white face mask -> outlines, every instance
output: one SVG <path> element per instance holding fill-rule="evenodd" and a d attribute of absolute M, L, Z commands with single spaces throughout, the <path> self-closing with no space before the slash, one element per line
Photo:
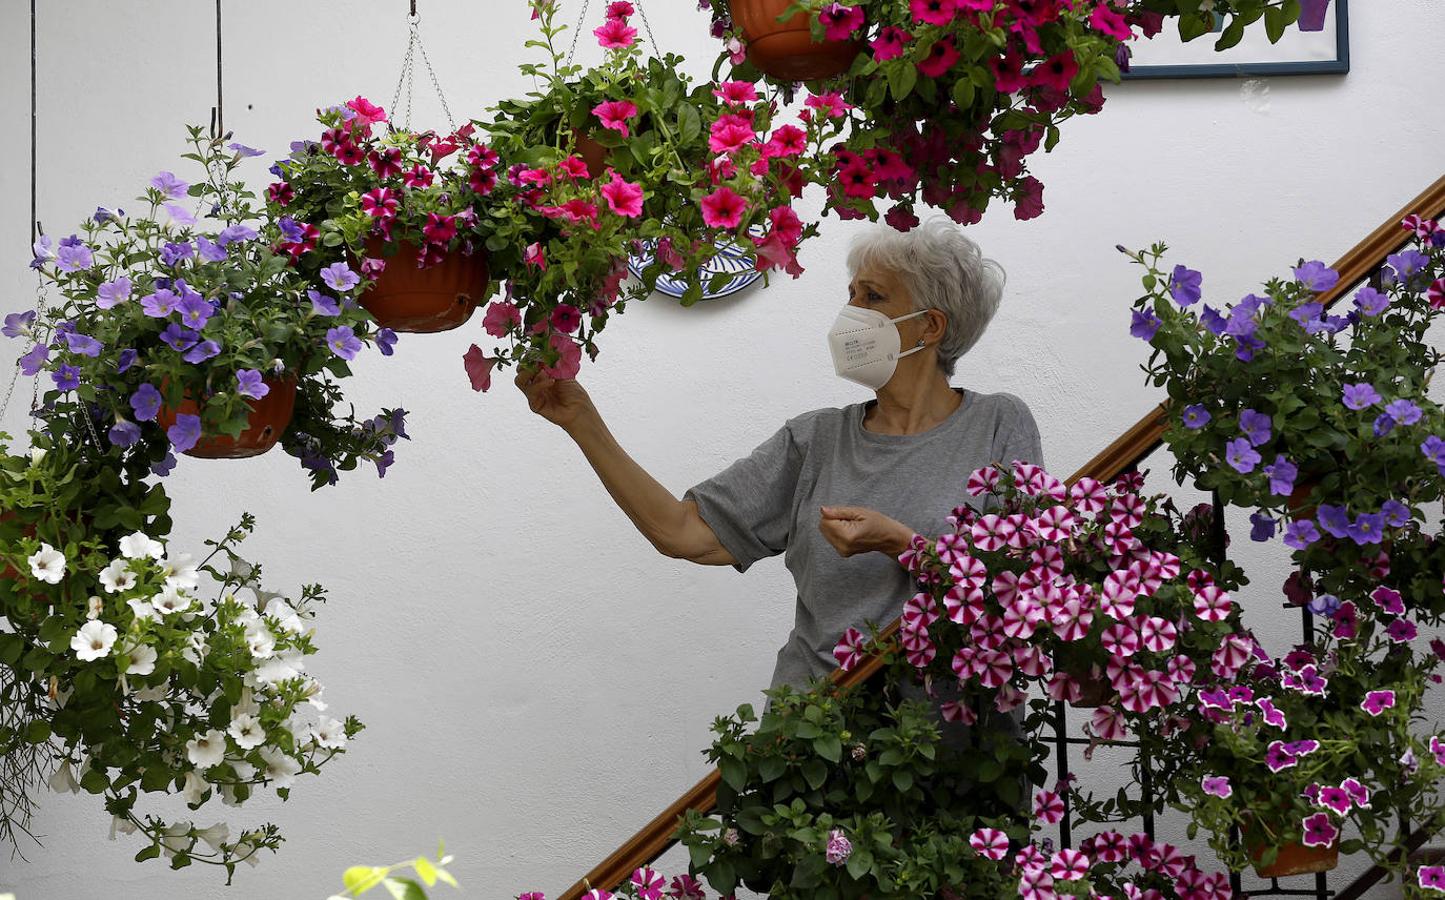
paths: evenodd
<path fill-rule="evenodd" d="M 893 319 L 875 310 L 848 305 L 841 310 L 828 335 L 828 339 L 836 373 L 840 376 L 876 391 L 888 383 L 896 370 L 897 360 L 922 350 L 923 344 L 901 353 L 901 337 L 896 323 L 923 316 L 927 311 L 919 311 Z"/>

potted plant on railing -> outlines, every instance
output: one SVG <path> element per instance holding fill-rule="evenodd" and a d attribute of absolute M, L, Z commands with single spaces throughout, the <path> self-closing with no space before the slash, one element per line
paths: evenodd
<path fill-rule="evenodd" d="M 583 352 L 596 357 L 595 335 L 630 301 L 645 297 L 665 271 L 689 283 L 681 301 L 687 306 L 702 298 L 707 279 L 700 270 L 725 241 L 755 249 L 758 268 L 800 273 L 796 248 L 815 229 L 802 223 L 790 203 L 806 181 L 820 177 L 808 160 L 835 128 L 826 118 L 798 125 L 777 121 L 769 105 L 749 84 L 693 86 L 679 73 L 680 58 L 644 59 L 630 20 L 632 4 L 614 1 L 596 34 L 607 55 L 602 67 L 586 70 L 566 62 L 557 42 L 565 27 L 556 23 L 554 4 L 535 5 L 548 63 L 523 65 L 523 72 L 546 81 L 543 89 L 521 100 L 502 102 L 479 128 L 509 166 L 480 225 L 492 250 L 512 248 L 517 258 L 502 269 L 508 296 L 490 305 L 484 325 L 491 336 L 508 339 L 509 347 L 489 358 L 476 349 L 470 358 L 475 384 L 484 388 L 496 362 L 535 364 L 564 378 L 576 373 Z M 656 249 L 640 280 L 628 283 L 628 259 L 645 242 Z"/>
<path fill-rule="evenodd" d="M 24 375 L 48 374 L 52 383 L 45 403 L 72 396 L 103 411 L 98 430 L 112 445 L 127 449 L 163 475 L 175 464 L 173 452 L 206 457 L 243 457 L 265 452 L 278 442 L 311 469 L 316 485 L 335 481 L 335 472 L 370 458 L 383 470 L 401 423 L 399 410 L 365 422 L 334 412 L 342 397 L 333 379 L 349 375 L 348 363 L 370 341 L 389 354 L 396 337 L 385 329 L 376 331 L 353 299 L 361 277 L 343 261 L 322 269 L 320 287 L 307 282 L 274 247 L 286 226 L 257 221 L 251 192 L 228 176 L 250 149 L 206 138 L 191 128 L 192 158 L 206 167 L 206 181 L 192 186 L 166 171 L 151 179 L 137 215 L 101 207 L 79 233 L 55 242 L 47 235 L 35 245 L 35 268 L 63 297 L 38 317 L 34 311 L 9 314 L 0 333 L 33 343 L 20 360 Z M 187 207 L 187 197 L 200 205 L 199 213 Z"/>
<path fill-rule="evenodd" d="M 1414 244 L 1390 256 L 1378 282 L 1357 288 L 1345 310 L 1325 311 L 1316 295 L 1337 286 L 1338 274 L 1319 261 L 1300 262 L 1289 279 L 1270 279 L 1263 291 L 1219 310 L 1203 301 L 1203 274 L 1180 264 L 1165 272 L 1159 261 L 1168 248 L 1161 244 L 1129 256 L 1145 268 L 1145 293 L 1134 303 L 1132 334 L 1148 341 L 1154 351 L 1145 370 L 1152 383 L 1167 389 L 1165 442 L 1176 458 L 1175 478 L 1218 493 L 1222 501 L 1251 510 L 1256 540 L 1281 536 L 1303 569 L 1324 579 L 1326 589 L 1334 592 L 1395 556 L 1417 559 L 1430 572 L 1431 539 L 1414 526 L 1424 505 L 1445 495 L 1445 411 L 1427 395 L 1429 380 L 1442 355 L 1426 336 L 1445 308 L 1445 234 L 1435 222 L 1412 217 L 1402 224 L 1414 235 Z M 1410 594 L 1443 614 L 1438 575 L 1433 586 L 1423 582 Z"/>
<path fill-rule="evenodd" d="M 269 217 L 283 226 L 283 248 L 302 271 L 319 282 L 326 267 L 337 264 L 356 265 L 365 280 L 358 301 L 384 327 L 407 332 L 435 332 L 461 326 L 490 292 L 491 274 L 478 223 L 501 166 L 495 153 L 474 139 L 473 126 L 466 125 L 447 135 L 399 129 L 388 123 L 384 110 L 359 96 L 341 105 L 317 111 L 323 130 L 319 141 L 297 141 L 291 156 L 274 164 L 277 180 L 267 190 Z"/>
<path fill-rule="evenodd" d="M 1435 793 L 1445 772 L 1445 738 L 1418 731 L 1440 658 L 1429 649 L 1412 647 L 1415 624 L 1402 616 L 1388 624 L 1347 611 L 1334 617 L 1328 637 L 1295 648 L 1279 659 L 1251 658 L 1233 687 L 1201 693 L 1197 705 L 1180 709 L 1181 730 L 1176 737 L 1141 736 L 1168 767 L 1164 782 L 1174 805 L 1191 815 L 1190 838 L 1202 828 L 1219 856 L 1237 871 L 1250 862 L 1263 878 L 1333 869 L 1340 853 L 1365 852 L 1374 862 L 1403 877 L 1409 864 L 1406 852 L 1397 852 L 1404 835 L 1397 830 L 1402 819 L 1431 832 L 1445 825 L 1445 806 Z M 1349 825 L 1359 837 L 1341 837 Z"/>
<path fill-rule="evenodd" d="M 304 671 L 304 658 L 316 652 L 308 622 L 325 592 L 308 585 L 294 601 L 262 589 L 259 568 L 243 562 L 234 549 L 253 527 L 248 514 L 199 562 L 165 544 L 168 501 L 162 488 L 124 477 L 120 450 L 100 451 L 80 427 L 34 434 L 29 456 L 14 456 L 0 446 L 0 506 L 12 515 L 0 525 L 0 562 L 16 574 L 0 580 L 0 665 L 5 668 L 10 725 L 0 729 L 0 753 L 33 753 L 52 773 L 51 788 L 102 794 L 116 830 L 144 833 L 147 843 L 137 860 L 166 856 L 173 868 L 204 861 L 232 869 L 282 841 L 274 824 L 248 829 L 233 838 L 224 823 L 201 829 L 188 822 L 168 823 L 135 809 L 140 794 L 181 794 L 193 810 L 217 796 L 240 805 L 260 786 L 276 787 L 283 799 L 297 775 L 316 772 L 362 728 L 358 720 L 305 716 L 306 709 L 324 710 L 320 685 Z"/>
<path fill-rule="evenodd" d="M 839 74 L 829 101 L 849 114 L 850 134 L 832 153 L 837 185 L 829 192 L 828 207 L 843 218 L 878 218 L 881 207 L 888 222 L 903 231 L 918 223 L 915 207 L 920 201 L 944 210 L 959 223 L 975 224 L 995 198 L 1012 202 L 1016 219 L 1031 219 L 1043 211 L 1042 183 L 1027 171 L 1026 159 L 1041 147 L 1050 151 L 1060 139 L 1060 124 L 1075 115 L 1097 113 L 1104 102 L 1100 81 L 1118 81 L 1129 40 L 1159 32 L 1165 14 L 1178 15 L 1186 38 L 1207 34 L 1213 27 L 1213 13 L 1153 2 L 1109 3 L 1001 3 L 973 0 L 710 0 L 714 35 L 724 40 L 737 78 L 756 80 L 760 71 L 784 83 Z M 1220 0 L 1212 9 L 1233 17 L 1215 45 L 1223 49 L 1239 40 L 1247 23 L 1267 15 L 1273 39 L 1287 19 L 1288 2 L 1239 4 Z"/>

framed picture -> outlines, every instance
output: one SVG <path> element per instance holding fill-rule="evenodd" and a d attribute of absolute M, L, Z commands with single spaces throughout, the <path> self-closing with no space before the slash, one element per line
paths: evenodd
<path fill-rule="evenodd" d="M 1348 0 L 1302 0 L 1301 20 L 1287 28 L 1278 43 L 1270 44 L 1262 23 L 1256 22 L 1247 29 L 1238 44 L 1224 51 L 1215 51 L 1214 43 L 1224 26 L 1224 16 L 1216 16 L 1214 35 L 1206 34 L 1187 42 L 1182 41 L 1176 31 L 1168 28 L 1153 38 L 1131 42 L 1130 70 L 1121 76 L 1127 80 L 1174 78 L 1201 78 L 1323 74 L 1343 74 L 1349 72 L 1348 29 Z"/>

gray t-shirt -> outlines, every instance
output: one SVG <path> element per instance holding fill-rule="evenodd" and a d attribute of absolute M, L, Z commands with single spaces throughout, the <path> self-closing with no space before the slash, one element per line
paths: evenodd
<path fill-rule="evenodd" d="M 930 537 L 952 530 L 946 520 L 952 509 L 965 502 L 980 509 L 984 498 L 969 497 L 964 488 L 969 473 L 983 465 L 1021 460 L 1043 465 L 1039 431 L 1026 405 L 1014 394 L 965 391 L 959 408 L 939 426 L 915 435 L 885 435 L 864 430 L 863 415 L 875 401 L 813 411 L 794 418 L 749 455 L 687 491 L 683 498 L 695 501 L 700 514 L 743 571 L 760 559 L 782 553 L 798 589 L 794 628 L 778 655 L 771 684 L 804 687 L 810 678 L 825 676 L 838 665 L 831 652 L 844 631 L 870 621 L 882 626 L 901 614 L 903 604 L 915 591 L 911 578 L 895 559 L 878 552 L 843 558 L 825 539 L 818 528 L 821 506 L 860 506 L 875 509 Z"/>

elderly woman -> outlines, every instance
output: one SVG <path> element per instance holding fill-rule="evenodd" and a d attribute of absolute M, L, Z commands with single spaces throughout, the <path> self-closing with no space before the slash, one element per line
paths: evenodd
<path fill-rule="evenodd" d="M 1039 433 L 1028 409 L 1015 395 L 958 389 L 949 384 L 959 358 L 976 344 L 998 308 L 1004 284 L 1004 271 L 946 219 L 935 219 L 908 233 L 879 229 L 856 243 L 849 256 L 849 297 L 828 337 L 837 374 L 874 392 L 876 398 L 842 408 L 824 408 L 796 416 L 747 456 L 676 498 L 622 450 L 580 384 L 524 372 L 516 378 L 533 411 L 562 427 L 574 439 L 617 504 L 661 554 L 705 565 L 732 565 L 741 572 L 760 559 L 781 553 L 797 584 L 796 622 L 777 658 L 772 683 L 799 687 L 837 667 L 831 650 L 847 627 L 892 620 L 913 591 L 909 576 L 896 560 L 914 534 L 935 535 L 951 529 L 945 518 L 965 497 L 962 487 L 968 473 L 988 463 L 1021 460 L 1042 464 Z"/>

